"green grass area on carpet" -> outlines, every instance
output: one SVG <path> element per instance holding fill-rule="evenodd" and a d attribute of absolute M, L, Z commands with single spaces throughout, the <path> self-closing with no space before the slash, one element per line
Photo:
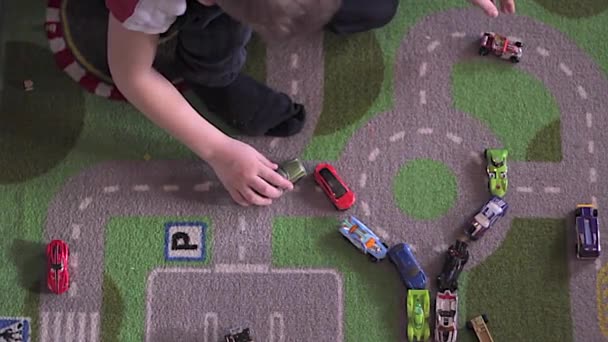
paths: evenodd
<path fill-rule="evenodd" d="M 210 262 L 213 251 L 211 221 L 206 217 L 113 217 L 108 222 L 106 228 L 104 263 L 104 278 L 101 331 L 103 341 L 140 341 L 144 339 L 145 318 L 146 312 L 145 301 L 148 276 L 153 269 L 163 267 L 178 267 L 182 266 L 195 267 L 207 266 Z M 206 245 L 205 259 L 201 261 L 165 261 L 165 222 L 204 222 L 207 226 L 205 231 Z"/>
<path fill-rule="evenodd" d="M 345 309 L 344 314 L 344 341 L 370 342 L 383 341 L 399 341 L 404 334 L 405 324 L 397 319 L 400 317 L 399 311 L 405 312 L 405 288 L 393 266 L 387 259 L 376 265 L 342 237 L 338 231 L 336 218 L 294 218 L 276 218 L 273 224 L 272 243 L 272 259 L 274 267 L 335 268 L 343 276 Z"/>
<path fill-rule="evenodd" d="M 430 220 L 438 218 L 444 214 L 454 205 L 457 195 L 457 184 L 456 177 L 452 171 L 448 166 L 441 162 L 429 159 L 415 159 L 402 166 L 394 179 L 393 186 L 393 193 L 395 201 L 400 209 L 407 215 L 420 220 Z"/>
<path fill-rule="evenodd" d="M 466 297 L 462 302 L 466 309 L 466 317 L 461 317 L 461 323 L 479 314 L 486 313 L 489 319 L 489 328 L 496 341 L 537 341 L 568 342 L 572 341 L 572 323 L 570 305 L 568 259 L 571 255 L 571 247 L 567 245 L 567 235 L 569 231 L 562 219 L 523 219 L 517 218 L 512 221 L 511 227 L 502 245 L 482 263 L 473 268 L 462 273 L 459 279 L 459 293 L 464 293 Z M 463 329 L 462 337 L 459 341 L 477 341 L 473 334 Z M 475 247 L 471 244 L 470 252 L 475 254 Z"/>
<path fill-rule="evenodd" d="M 454 66 L 452 76 L 454 104 L 457 109 L 468 113 L 482 121 L 495 133 L 505 148 L 509 149 L 509 156 L 511 160 L 524 161 L 538 161 L 557 162 L 562 160 L 560 125 L 560 112 L 554 97 L 547 90 L 541 82 L 529 75 L 504 63 L 494 63 L 488 60 L 460 62 Z"/>

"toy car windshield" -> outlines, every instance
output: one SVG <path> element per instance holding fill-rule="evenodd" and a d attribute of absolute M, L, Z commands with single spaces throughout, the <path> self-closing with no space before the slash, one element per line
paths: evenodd
<path fill-rule="evenodd" d="M 51 264 L 51 268 L 56 271 L 59 271 L 63 269 L 63 265 L 61 264 L 57 264 L 53 263 L 55 264 Z"/>
<path fill-rule="evenodd" d="M 319 173 L 325 180 L 330 187 L 336 198 L 339 198 L 346 194 L 346 190 L 330 171 L 326 168 L 324 168 L 319 171 Z"/>

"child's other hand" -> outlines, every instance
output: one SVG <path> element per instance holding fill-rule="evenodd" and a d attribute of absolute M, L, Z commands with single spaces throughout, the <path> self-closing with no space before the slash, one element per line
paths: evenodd
<path fill-rule="evenodd" d="M 264 156 L 252 147 L 242 142 L 232 138 L 228 138 L 226 142 L 219 146 L 213 157 L 208 162 L 226 189 L 237 203 L 243 206 L 248 206 L 252 204 L 262 206 L 271 204 L 273 199 L 279 198 L 284 192 L 280 189 L 293 190 L 293 184 L 288 180 L 275 171 L 279 166 L 270 161 Z"/>
<path fill-rule="evenodd" d="M 470 0 L 473 4 L 481 8 L 488 16 L 493 17 L 497 17 L 499 14 L 499 10 L 496 5 L 494 0 Z M 500 11 L 507 14 L 511 14 L 515 13 L 515 0 L 500 0 Z"/>

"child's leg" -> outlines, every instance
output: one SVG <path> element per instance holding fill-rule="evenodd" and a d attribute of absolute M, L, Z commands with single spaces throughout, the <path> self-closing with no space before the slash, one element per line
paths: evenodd
<path fill-rule="evenodd" d="M 178 25 L 178 33 L 176 53 L 179 67 L 185 80 L 211 111 L 217 114 L 244 134 L 253 135 L 289 136 L 298 133 L 303 127 L 305 116 L 304 106 L 293 102 L 286 94 L 277 92 L 265 85 L 241 73 L 246 59 L 246 46 L 251 36 L 251 30 L 232 19 L 216 6 L 212 7 L 204 6 L 194 0 L 188 2 L 188 10 Z"/>
<path fill-rule="evenodd" d="M 384 26 L 390 22 L 394 16 L 397 10 L 399 4 L 399 0 L 343 0 L 342 6 L 327 26 L 332 31 L 338 34 L 347 34 L 367 31 Z"/>

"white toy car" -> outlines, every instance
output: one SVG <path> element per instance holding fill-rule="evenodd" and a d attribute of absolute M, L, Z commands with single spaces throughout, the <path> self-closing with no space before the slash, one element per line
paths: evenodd
<path fill-rule="evenodd" d="M 458 329 L 457 325 L 458 321 L 458 317 L 457 313 L 458 307 L 458 297 L 456 292 L 452 292 L 446 289 L 444 292 L 438 292 L 436 296 L 436 304 L 435 315 L 436 319 L 435 330 L 435 342 L 456 342 Z"/>

